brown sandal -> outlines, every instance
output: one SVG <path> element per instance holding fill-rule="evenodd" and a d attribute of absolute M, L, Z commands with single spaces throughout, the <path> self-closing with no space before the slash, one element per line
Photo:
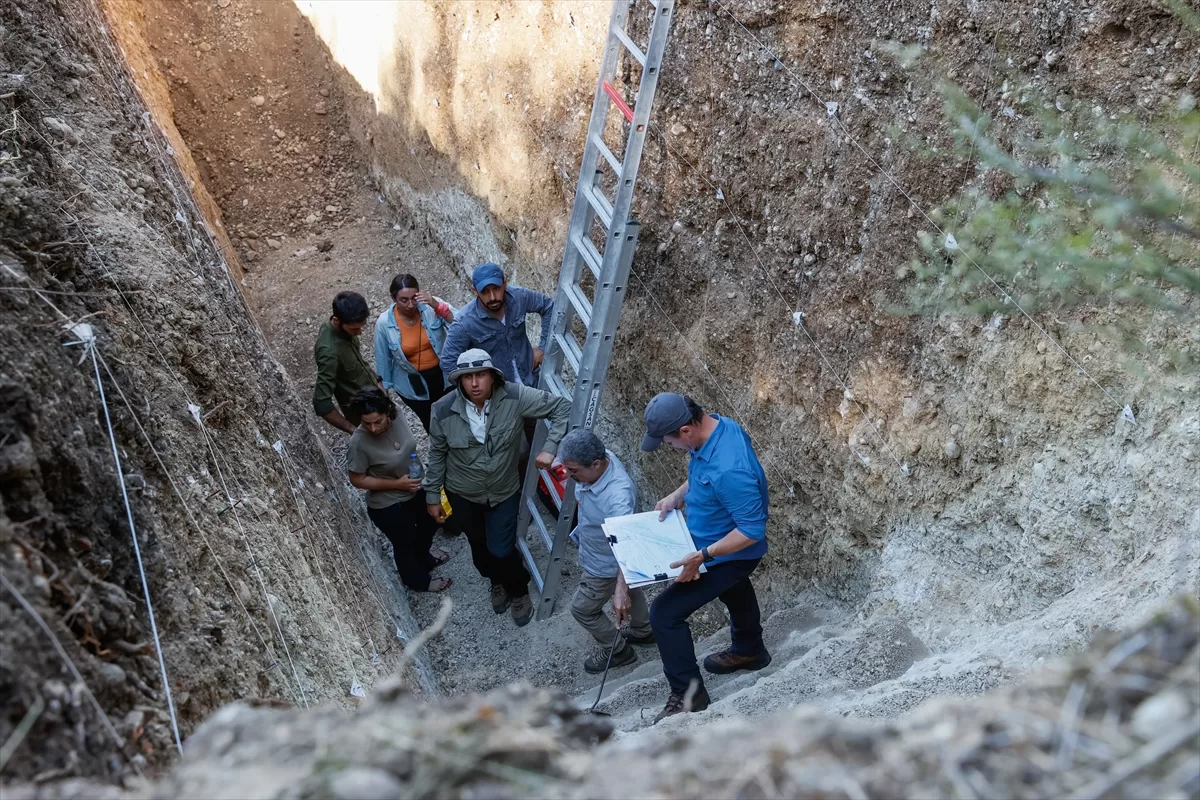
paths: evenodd
<path fill-rule="evenodd" d="M 437 578 L 431 578 L 429 585 L 426 591 L 433 593 L 440 592 L 450 588 L 453 584 L 452 578 L 446 577 L 441 577 Z M 440 585 L 435 588 L 435 584 L 440 584 Z"/>
<path fill-rule="evenodd" d="M 450 560 L 451 556 L 448 552 L 440 549 L 430 550 L 430 555 L 434 560 L 433 569 L 444 564 Z"/>

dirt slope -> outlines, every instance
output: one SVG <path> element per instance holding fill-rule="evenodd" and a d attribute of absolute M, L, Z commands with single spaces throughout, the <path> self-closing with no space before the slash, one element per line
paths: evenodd
<path fill-rule="evenodd" d="M 310 410 L 269 351 L 159 129 L 138 96 L 93 5 L 72 0 L 52 3 L 16 1 L 0 7 L 0 100 L 5 114 L 0 159 L 0 298 L 6 321 L 0 330 L 0 564 L 3 643 L 0 647 L 0 740 L 20 745 L 5 767 L 5 780 L 84 775 L 116 781 L 171 759 L 175 747 L 138 570 L 91 360 L 67 321 L 90 323 L 183 737 L 214 709 L 237 698 L 348 705 L 352 681 L 368 687 L 397 662 L 396 631 L 411 636 L 415 627 L 398 586 L 366 580 L 383 558 L 377 547 L 363 547 L 364 518 L 353 495 L 331 477 L 322 451 L 309 426 Z M 408 677 L 415 687 L 433 688 L 424 663 Z M 10 736 L 28 714 L 24 738 Z"/>
<path fill-rule="evenodd" d="M 620 742 L 595 749 L 588 747 L 605 731 L 603 719 L 582 714 L 556 694 L 515 686 L 485 697 L 463 696 L 434 707 L 384 688 L 353 721 L 333 709 L 308 714 L 227 707 L 199 732 L 181 766 L 150 793 L 156 797 L 579 797 L 810 797 L 833 798 L 896 797 L 1195 797 L 1200 791 L 1200 772 L 1194 756 L 1200 733 L 1200 668 L 1195 601 L 1175 605 L 1126 635 L 1108 637 L 1091 651 L 1040 672 L 1033 681 L 968 702 L 944 700 L 928 704 L 910 718 L 885 725 L 867 725 L 800 710 L 777 713 L 766 720 L 732 722 L 655 741 Z"/>

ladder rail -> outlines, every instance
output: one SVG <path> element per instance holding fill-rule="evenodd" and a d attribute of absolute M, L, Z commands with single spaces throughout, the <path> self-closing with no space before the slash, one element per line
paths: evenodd
<path fill-rule="evenodd" d="M 568 430 L 595 425 L 641 225 L 630 217 L 634 191 L 675 0 L 649 0 L 654 10 L 645 52 L 641 51 L 624 28 L 635 0 L 614 0 L 606 42 L 601 62 L 557 286 L 550 335 L 541 368 L 540 388 L 572 400 Z M 537 619 L 544 619 L 552 613 L 563 570 L 563 561 L 576 510 L 575 480 L 567 480 L 552 538 L 536 503 L 538 479 L 546 474 L 534 464 L 548 434 L 548 422 L 539 421 L 532 441 L 522 489 L 517 544 L 538 589 Z M 643 67 L 632 110 L 613 85 L 624 52 Z M 623 114 L 629 126 L 621 161 L 602 140 L 612 108 Z M 536 524 L 540 540 L 548 547 L 549 559 L 544 573 L 524 537 L 531 533 L 531 524 Z M 611 168 L 616 178 L 616 192 L 611 201 L 598 181 L 602 168 Z M 589 301 L 580 282 L 586 267 L 596 279 L 593 300 Z M 591 231 L 596 222 L 606 231 L 603 252 L 592 242 Z M 578 342 L 572 327 L 578 318 L 587 334 Z M 567 366 L 575 377 L 570 387 L 562 373 Z"/>

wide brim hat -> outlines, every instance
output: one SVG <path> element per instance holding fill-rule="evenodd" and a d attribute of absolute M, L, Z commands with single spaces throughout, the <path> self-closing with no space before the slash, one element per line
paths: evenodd
<path fill-rule="evenodd" d="M 459 355 L 456 366 L 448 375 L 448 380 L 456 384 L 463 375 L 486 371 L 492 371 L 497 381 L 502 383 L 504 379 L 503 373 L 494 366 L 490 354 L 483 349 L 475 348 L 463 352 Z"/>

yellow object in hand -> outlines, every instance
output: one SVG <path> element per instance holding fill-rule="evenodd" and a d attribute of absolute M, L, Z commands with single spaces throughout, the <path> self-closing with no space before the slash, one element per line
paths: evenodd
<path fill-rule="evenodd" d="M 440 495 L 441 506 L 447 518 L 452 514 L 452 509 L 444 489 L 442 489 Z"/>

